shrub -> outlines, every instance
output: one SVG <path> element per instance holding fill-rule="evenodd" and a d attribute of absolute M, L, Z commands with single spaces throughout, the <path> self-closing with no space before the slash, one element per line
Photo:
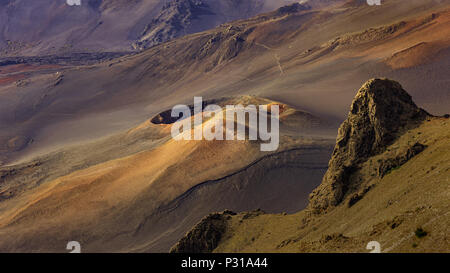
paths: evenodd
<path fill-rule="evenodd" d="M 415 234 L 417 238 L 421 238 L 425 237 L 428 233 L 421 228 L 417 228 L 415 232 Z"/>

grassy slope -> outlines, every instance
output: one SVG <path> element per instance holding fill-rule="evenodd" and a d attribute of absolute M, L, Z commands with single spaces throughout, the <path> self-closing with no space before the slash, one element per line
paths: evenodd
<path fill-rule="evenodd" d="M 362 171 L 367 174 L 366 179 L 372 179 L 376 186 L 351 208 L 345 202 L 326 215 L 314 216 L 305 211 L 290 215 L 262 215 L 242 220 L 243 214 L 234 216 L 229 223 L 229 227 L 215 252 L 367 252 L 366 247 L 368 242 L 374 240 L 380 242 L 382 251 L 389 252 L 448 252 L 450 243 L 448 228 L 450 221 L 450 164 L 448 160 L 448 152 L 450 148 L 450 119 L 434 118 L 430 121 L 426 121 L 419 127 L 405 133 L 384 153 L 369 160 Z M 370 163 L 389 156 L 397 150 L 417 142 L 428 145 L 426 149 L 402 166 L 380 179 L 369 174 L 374 171 Z M 421 227 L 429 234 L 419 239 L 414 232 Z"/>

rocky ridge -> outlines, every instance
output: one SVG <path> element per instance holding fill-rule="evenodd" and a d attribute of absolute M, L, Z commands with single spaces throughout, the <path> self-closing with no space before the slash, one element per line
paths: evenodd
<path fill-rule="evenodd" d="M 385 79 L 372 79 L 365 83 L 355 96 L 348 117 L 339 128 L 336 145 L 329 163 L 329 167 L 320 186 L 311 194 L 309 208 L 317 212 L 324 211 L 341 203 L 345 195 L 349 194 L 349 190 L 352 186 L 352 176 L 368 158 L 384 151 L 406 128 L 415 126 L 430 115 L 425 111 L 416 106 L 411 97 L 398 82 Z"/>
<path fill-rule="evenodd" d="M 237 214 L 233 212 L 227 210 L 221 213 L 213 213 L 207 216 L 200 221 L 199 224 L 182 238 L 170 251 L 172 253 L 200 253 L 204 252 L 206 253 L 210 252 L 217 247 L 222 235 L 225 231 L 226 227 L 226 221 L 233 215 Z"/>
<path fill-rule="evenodd" d="M 366 179 L 359 172 L 369 159 L 386 151 L 387 147 L 407 131 L 417 127 L 426 119 L 431 117 L 426 111 L 418 107 L 413 101 L 411 97 L 398 82 L 386 79 L 373 79 L 366 82 L 357 93 L 352 103 L 348 117 L 339 128 L 336 145 L 331 158 L 328 169 L 320 185 L 310 194 L 310 202 L 306 210 L 318 214 L 322 214 L 341 204 L 344 199 L 348 200 L 347 205 L 351 207 L 360 200 L 375 186 L 372 179 Z M 228 218 L 232 218 L 232 214 L 223 213 L 204 218 L 192 231 L 187 233 L 171 251 L 179 253 L 208 252 L 213 251 L 226 230 Z M 382 178 L 394 169 L 398 168 L 426 149 L 426 145 L 415 143 L 401 149 L 394 154 L 388 154 L 386 158 L 377 161 L 375 168 L 378 178 Z M 208 237 L 204 234 L 210 234 L 214 231 L 214 237 Z M 217 225 L 219 219 L 220 225 Z"/>

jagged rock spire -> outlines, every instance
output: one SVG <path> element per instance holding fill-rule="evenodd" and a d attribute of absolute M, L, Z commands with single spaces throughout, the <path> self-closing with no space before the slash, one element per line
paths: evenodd
<path fill-rule="evenodd" d="M 351 183 L 351 174 L 358 169 L 361 163 L 365 162 L 368 158 L 385 150 L 387 146 L 393 142 L 402 131 L 422 120 L 428 116 L 427 112 L 417 107 L 410 96 L 398 82 L 386 79 L 373 79 L 366 82 L 358 92 L 353 101 L 348 116 L 339 129 L 335 148 L 326 173 L 320 186 L 311 193 L 309 208 L 317 212 L 321 212 L 339 204 L 344 198 Z"/>

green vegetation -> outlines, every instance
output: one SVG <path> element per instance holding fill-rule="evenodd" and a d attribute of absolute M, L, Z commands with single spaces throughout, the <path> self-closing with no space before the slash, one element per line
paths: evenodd
<path fill-rule="evenodd" d="M 391 168 L 391 169 L 387 171 L 386 175 L 390 174 L 391 173 L 396 170 L 400 169 L 400 166 L 396 166 L 398 167 Z"/>
<path fill-rule="evenodd" d="M 425 237 L 428 233 L 421 228 L 420 227 L 416 229 L 415 234 L 417 238 L 421 238 Z"/>

